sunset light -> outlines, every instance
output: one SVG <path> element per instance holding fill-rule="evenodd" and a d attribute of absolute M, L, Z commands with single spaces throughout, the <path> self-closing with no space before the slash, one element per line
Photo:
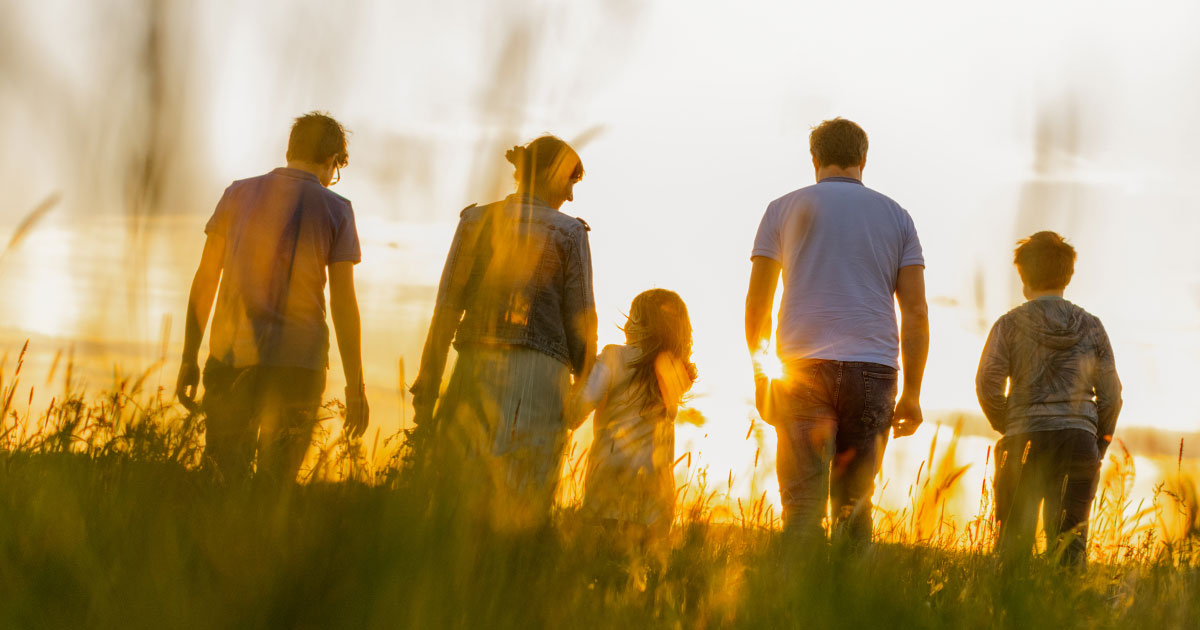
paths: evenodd
<path fill-rule="evenodd" d="M 0 0 L 0 168 L 10 175 L 0 219 L 0 627 L 310 627 L 1183 627 L 1200 617 L 1194 568 L 1200 565 L 1200 408 L 1189 400 L 1200 346 L 1200 198 L 1193 184 L 1200 130 L 1200 3 L 1192 1 L 956 3 L 626 0 L 170 1 Z"/>

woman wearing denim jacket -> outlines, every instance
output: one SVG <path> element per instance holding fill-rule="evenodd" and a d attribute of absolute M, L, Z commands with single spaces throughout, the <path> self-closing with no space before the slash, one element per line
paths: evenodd
<path fill-rule="evenodd" d="M 580 158 L 566 142 L 548 135 L 507 151 L 506 159 L 515 166 L 516 193 L 487 206 L 470 206 L 463 211 L 444 268 L 417 379 L 411 389 L 418 426 L 433 424 L 439 476 L 452 475 L 461 486 L 453 491 L 469 503 L 468 509 L 501 525 L 523 527 L 539 525 L 549 515 L 560 475 L 568 434 L 564 410 L 572 380 L 582 382 L 595 359 L 597 322 L 587 224 L 558 210 L 573 197 L 573 187 L 585 173 Z M 452 337 L 458 357 L 446 391 L 438 393 Z"/>

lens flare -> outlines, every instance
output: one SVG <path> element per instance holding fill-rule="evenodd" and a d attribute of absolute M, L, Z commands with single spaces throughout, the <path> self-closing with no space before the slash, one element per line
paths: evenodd
<path fill-rule="evenodd" d="M 761 349 L 753 355 L 752 359 L 755 375 L 759 374 L 767 376 L 770 380 L 781 380 L 783 377 L 783 365 L 772 345 Z"/>

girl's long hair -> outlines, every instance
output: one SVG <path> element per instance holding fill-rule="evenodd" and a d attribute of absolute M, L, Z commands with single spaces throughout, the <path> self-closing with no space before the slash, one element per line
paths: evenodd
<path fill-rule="evenodd" d="M 683 363 L 690 383 L 694 383 L 697 377 L 697 368 L 690 360 L 692 349 L 692 328 L 686 305 L 677 293 L 663 289 L 652 289 L 640 293 L 632 302 L 627 324 L 623 329 L 626 335 L 627 343 L 640 350 L 630 365 L 633 372 L 632 383 L 635 391 L 643 393 L 643 409 L 664 403 L 658 385 L 655 369 L 655 362 L 659 354 L 666 352 L 673 355 Z"/>

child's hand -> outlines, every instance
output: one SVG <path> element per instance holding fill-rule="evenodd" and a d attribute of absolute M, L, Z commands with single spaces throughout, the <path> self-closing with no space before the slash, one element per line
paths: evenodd
<path fill-rule="evenodd" d="M 585 384 L 582 380 L 578 380 L 572 384 L 564 401 L 564 417 L 567 428 L 572 431 L 576 430 L 583 424 L 587 417 L 589 411 L 584 409 L 585 404 L 584 399 L 584 394 Z"/>

